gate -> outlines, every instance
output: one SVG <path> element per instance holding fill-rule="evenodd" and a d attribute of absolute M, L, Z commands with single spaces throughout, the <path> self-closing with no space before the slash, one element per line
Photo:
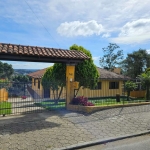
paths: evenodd
<path fill-rule="evenodd" d="M 0 115 L 16 114 L 20 113 L 22 114 L 29 113 L 42 112 L 46 110 L 52 110 L 61 109 L 65 109 L 66 90 L 64 89 L 61 94 L 60 99 L 57 98 L 57 91 L 52 91 L 48 89 L 43 89 L 42 86 L 39 90 L 37 86 L 37 89 L 33 88 L 34 83 L 30 82 L 1 82 L 0 85 Z"/>

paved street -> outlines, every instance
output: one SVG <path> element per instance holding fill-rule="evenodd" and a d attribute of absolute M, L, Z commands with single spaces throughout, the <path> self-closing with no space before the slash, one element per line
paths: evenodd
<path fill-rule="evenodd" d="M 76 113 L 68 111 L 63 110 L 59 111 L 49 111 L 41 113 L 28 114 L 24 115 L 12 116 L 0 117 L 0 146 L 1 144 L 0 150 L 6 150 L 10 149 L 18 150 L 22 149 L 27 150 L 49 150 L 57 148 L 60 149 L 60 148 L 78 144 L 85 144 L 83 143 L 88 142 L 106 139 L 113 138 L 130 134 L 134 134 L 138 132 L 144 132 L 150 130 L 150 105 L 145 105 L 143 106 L 137 106 L 131 107 L 110 109 L 101 111 L 88 115 L 80 113 Z"/>
<path fill-rule="evenodd" d="M 122 140 L 120 140 L 113 142 L 102 144 L 97 145 L 93 146 L 80 149 L 77 150 L 150 150 L 150 135 L 143 135 L 145 136 L 140 136 L 126 139 Z"/>

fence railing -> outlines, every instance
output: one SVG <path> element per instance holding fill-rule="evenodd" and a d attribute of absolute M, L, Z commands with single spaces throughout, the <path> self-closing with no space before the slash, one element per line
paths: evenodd
<path fill-rule="evenodd" d="M 80 90 L 75 90 L 75 95 L 76 97 L 80 96 L 87 97 L 89 102 L 91 102 L 96 106 L 100 106 L 117 105 L 121 105 L 133 103 L 137 103 L 146 102 L 145 97 L 145 95 L 146 91 L 144 90 L 138 89 L 134 89 L 137 91 L 131 91 L 130 94 L 129 98 L 127 98 L 127 92 L 125 88 L 125 84 L 126 80 L 120 79 L 110 79 L 106 80 L 99 79 L 94 87 L 85 88 L 82 86 L 78 89 Z M 83 79 L 82 84 L 89 82 L 85 80 L 85 82 Z M 142 87 L 140 86 L 139 86 L 140 88 Z M 93 79 L 88 79 L 91 80 Z M 136 80 L 135 81 L 136 83 Z"/>
<path fill-rule="evenodd" d="M 101 97 L 93 98 L 89 98 L 88 101 L 91 102 L 96 106 L 104 106 L 119 105 L 130 104 L 135 103 L 139 103 L 148 102 L 144 99 L 146 98 L 131 98 L 130 96 L 129 100 L 127 100 L 127 96 L 123 96 L 117 95 L 116 96 L 108 97 Z"/>
<path fill-rule="evenodd" d="M 52 93 L 51 89 L 47 89 L 43 88 L 41 84 L 40 85 L 35 85 L 34 83 L 30 82 L 4 82 L 0 83 L 0 115 L 11 114 L 22 113 L 41 112 L 45 110 L 62 109 L 64 109 L 66 104 L 65 101 L 66 95 L 66 91 L 63 90 L 61 94 L 59 99 L 58 99 L 56 90 L 55 92 L 53 91 Z"/>
<path fill-rule="evenodd" d="M 21 113 L 33 112 L 42 111 L 45 109 L 51 110 L 54 109 L 64 109 L 66 105 L 66 88 L 61 89 L 59 86 L 57 90 L 54 90 L 50 88 L 43 87 L 41 83 L 35 84 L 37 83 L 31 82 L 3 82 L 5 83 L 0 83 L 0 98 L 1 96 L 0 103 L 0 114 Z M 83 88 L 83 86 L 78 90 L 80 91 L 75 90 L 75 95 L 77 96 L 81 96 L 88 97 L 88 100 L 97 106 L 105 106 L 117 104 L 138 103 L 144 102 L 147 100 L 145 100 L 143 92 L 141 92 L 143 95 L 139 94 L 139 92 L 133 92 L 132 91 L 128 101 L 124 85 L 124 81 L 122 80 L 119 81 L 115 80 L 98 80 L 96 86 L 91 88 Z M 6 93 L 8 93 L 8 97 L 7 99 L 3 98 L 7 96 L 7 95 Z M 134 97 L 132 94 L 134 93 Z M 118 97 L 115 96 L 118 95 Z"/>

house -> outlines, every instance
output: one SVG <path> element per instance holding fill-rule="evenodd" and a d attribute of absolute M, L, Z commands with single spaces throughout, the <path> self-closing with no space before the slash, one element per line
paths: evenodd
<path fill-rule="evenodd" d="M 114 96 L 117 94 L 118 94 L 122 95 L 124 86 L 123 87 L 123 82 L 126 80 L 130 80 L 130 78 L 126 76 L 124 76 L 120 74 L 120 70 L 119 68 L 115 68 L 113 71 L 109 71 L 105 69 L 100 69 L 102 68 L 97 67 L 97 69 L 100 75 L 100 77 L 96 88 L 92 89 L 85 88 L 81 87 L 77 94 L 77 96 L 85 96 L 90 98 L 95 97 L 101 97 Z M 46 72 L 46 68 L 41 70 L 28 74 L 32 79 L 32 87 L 28 90 L 30 90 L 34 98 L 48 98 L 53 99 L 57 98 L 57 96 L 59 92 L 60 89 L 59 89 L 57 94 L 55 91 L 55 94 L 52 90 L 48 89 L 44 89 L 41 83 L 41 79 L 45 72 Z M 61 95 L 60 98 L 61 99 L 65 99 L 66 95 L 66 90 L 64 87 Z"/>
<path fill-rule="evenodd" d="M 124 81 L 130 80 L 132 78 L 122 75 L 121 74 L 121 70 L 120 68 L 116 68 L 112 71 L 111 71 L 97 67 L 97 69 L 100 75 L 99 80 L 97 84 L 97 87 L 93 89 L 83 88 L 80 89 L 77 95 L 82 95 L 88 97 L 88 98 L 103 97 L 116 96 L 116 94 L 118 94 L 122 95 L 124 92 Z"/>
<path fill-rule="evenodd" d="M 42 76 L 43 76 L 46 71 L 47 68 L 31 73 L 27 75 L 32 78 L 32 84 L 30 88 L 28 85 L 28 90 L 30 94 L 33 98 L 34 99 L 40 99 L 42 98 L 47 99 L 51 98 L 49 99 L 57 99 L 58 94 L 60 90 L 60 88 L 57 93 L 55 91 L 55 93 L 51 90 L 46 88 L 45 90 L 41 83 Z M 60 97 L 60 99 L 65 99 L 66 97 L 66 90 L 67 89 L 63 88 L 62 93 Z"/>

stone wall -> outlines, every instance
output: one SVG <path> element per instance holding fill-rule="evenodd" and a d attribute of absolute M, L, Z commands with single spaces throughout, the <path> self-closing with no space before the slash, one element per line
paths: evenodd
<path fill-rule="evenodd" d="M 70 104 L 67 106 L 67 110 L 75 111 L 79 112 L 90 113 L 100 110 L 108 109 L 112 108 L 123 107 L 127 107 L 134 106 L 145 105 L 150 104 L 150 102 L 140 102 L 142 103 L 137 103 L 127 104 L 121 105 L 123 104 L 119 104 L 111 106 L 88 106 L 74 105 Z"/>

